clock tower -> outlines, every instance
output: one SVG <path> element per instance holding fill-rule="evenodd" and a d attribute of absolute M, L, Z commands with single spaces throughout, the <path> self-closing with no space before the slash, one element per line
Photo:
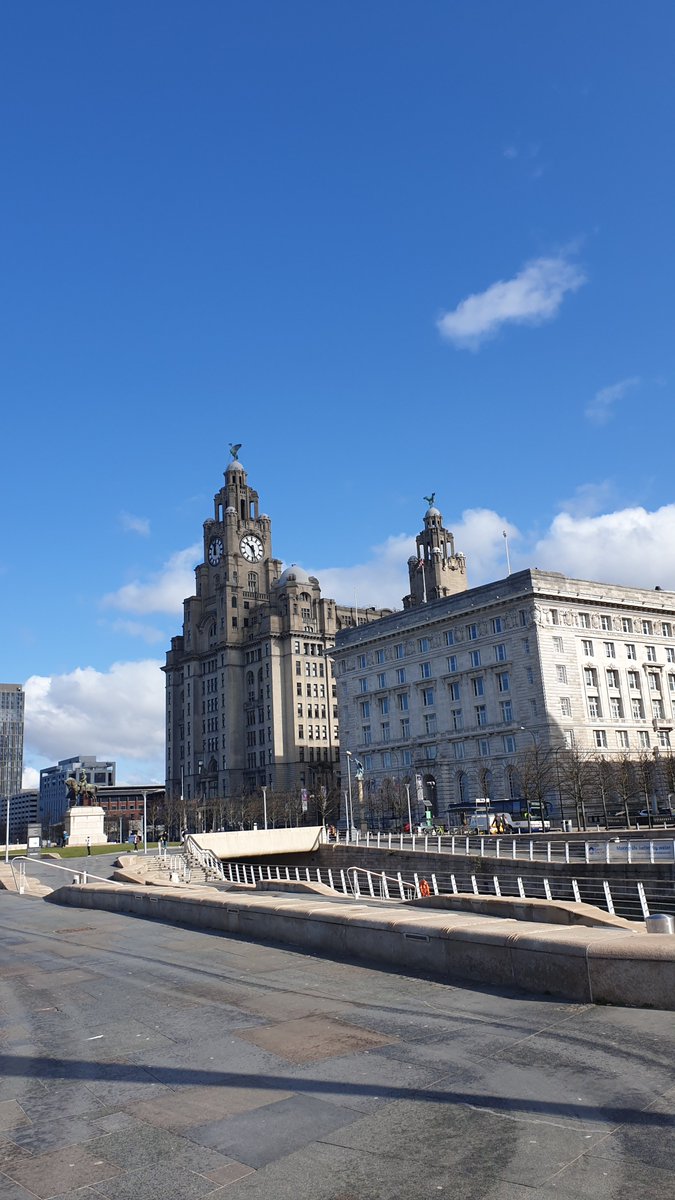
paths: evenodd
<path fill-rule="evenodd" d="M 403 600 L 404 608 L 409 608 L 467 590 L 466 558 L 463 554 L 455 551 L 454 535 L 444 527 L 442 514 L 434 504 L 435 492 L 429 497 L 425 497 L 428 507 L 424 517 L 424 529 L 416 536 L 416 553 L 408 561 L 410 592 Z"/>

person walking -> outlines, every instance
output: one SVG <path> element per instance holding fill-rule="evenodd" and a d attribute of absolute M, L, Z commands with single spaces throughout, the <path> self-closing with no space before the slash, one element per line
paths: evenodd
<path fill-rule="evenodd" d="M 89 835 L 87 835 L 86 840 L 86 845 L 87 855 L 91 855 L 91 839 Z"/>

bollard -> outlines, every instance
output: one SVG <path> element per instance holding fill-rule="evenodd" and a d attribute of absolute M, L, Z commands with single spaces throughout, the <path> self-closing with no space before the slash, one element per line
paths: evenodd
<path fill-rule="evenodd" d="M 645 924 L 647 933 L 656 934 L 675 935 L 675 916 L 668 914 L 653 914 L 645 919 Z"/>

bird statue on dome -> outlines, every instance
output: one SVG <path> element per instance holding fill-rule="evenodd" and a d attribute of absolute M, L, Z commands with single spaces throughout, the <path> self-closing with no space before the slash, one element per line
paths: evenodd
<path fill-rule="evenodd" d="M 422 498 L 427 502 L 429 507 L 432 507 L 434 504 L 436 492 L 432 492 L 430 496 L 426 496 Z"/>
<path fill-rule="evenodd" d="M 230 452 L 232 456 L 233 461 L 238 461 L 238 453 L 241 448 L 242 444 L 241 443 L 235 444 L 230 443 L 229 446 Z"/>

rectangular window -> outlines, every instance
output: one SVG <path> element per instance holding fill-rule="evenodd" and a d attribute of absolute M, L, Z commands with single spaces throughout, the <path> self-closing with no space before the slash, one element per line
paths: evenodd
<path fill-rule="evenodd" d="M 428 637 L 421 637 L 418 641 L 419 653 L 428 653 L 430 646 L 430 642 Z"/>
<path fill-rule="evenodd" d="M 564 643 L 562 638 L 558 636 L 553 636 L 553 642 L 554 652 L 557 654 L 564 654 Z"/>
<path fill-rule="evenodd" d="M 647 661 L 652 662 L 656 662 L 656 649 L 654 645 L 646 645 L 646 655 Z"/>
<path fill-rule="evenodd" d="M 461 698 L 461 685 L 458 683 L 451 683 L 449 689 L 450 699 L 453 701 L 459 701 Z"/>
<path fill-rule="evenodd" d="M 487 725 L 487 711 L 485 705 L 477 705 L 474 710 L 475 714 L 476 725 L 480 727 Z"/>
<path fill-rule="evenodd" d="M 668 663 L 675 663 L 675 648 L 671 647 L 666 647 L 666 657 Z"/>
<path fill-rule="evenodd" d="M 613 719 L 623 719 L 623 711 L 621 699 L 617 697 L 610 697 L 610 714 Z"/>
<path fill-rule="evenodd" d="M 497 673 L 496 678 L 499 692 L 508 692 L 510 689 L 510 675 L 508 671 Z"/>
<path fill-rule="evenodd" d="M 452 630 L 446 630 L 445 637 L 446 645 L 451 646 L 455 644 L 454 631 Z"/>
<path fill-rule="evenodd" d="M 424 756 L 427 761 L 432 761 L 436 759 L 437 755 L 437 747 L 434 745 L 428 745 L 424 747 Z"/>
<path fill-rule="evenodd" d="M 366 658 L 366 654 L 359 654 L 357 657 L 357 669 L 365 669 L 367 664 Z"/>
<path fill-rule="evenodd" d="M 370 725 L 364 725 L 362 728 L 362 743 L 365 745 L 370 745 L 372 741 L 372 733 Z"/>
<path fill-rule="evenodd" d="M 514 735 L 503 735 L 503 749 L 506 754 L 514 754 L 516 751 L 516 741 Z"/>
<path fill-rule="evenodd" d="M 425 714 L 424 719 L 424 727 L 426 735 L 435 734 L 437 731 L 437 726 L 436 713 L 432 714 Z"/>
<path fill-rule="evenodd" d="M 612 623 L 610 615 L 602 614 L 600 618 L 601 629 L 605 631 L 610 631 L 612 628 Z"/>
<path fill-rule="evenodd" d="M 471 623 L 466 626 L 466 635 L 468 640 L 477 640 L 478 636 L 478 629 L 477 624 Z"/>
<path fill-rule="evenodd" d="M 383 769 L 387 770 L 391 770 L 392 766 L 392 755 L 390 751 L 384 751 L 381 756 Z"/>
<path fill-rule="evenodd" d="M 636 652 L 636 648 L 635 644 L 626 643 L 625 650 L 626 648 L 626 655 L 629 660 L 636 660 L 637 657 Z"/>
<path fill-rule="evenodd" d="M 637 698 L 632 698 L 631 702 L 632 716 L 634 720 L 643 720 L 644 716 L 642 700 Z"/>
<path fill-rule="evenodd" d="M 671 622 L 663 622 L 661 627 L 662 631 L 662 636 L 670 638 L 672 635 L 672 626 Z"/>
<path fill-rule="evenodd" d="M 396 644 L 394 647 L 394 654 L 395 658 L 399 660 L 404 657 L 404 644 Z"/>
<path fill-rule="evenodd" d="M 606 670 L 608 687 L 618 689 L 619 687 L 619 674 L 617 670 L 612 668 Z"/>
<path fill-rule="evenodd" d="M 556 671 L 557 681 L 560 683 L 567 684 L 567 669 L 565 665 L 559 664 L 556 667 Z"/>
<path fill-rule="evenodd" d="M 477 697 L 485 695 L 484 676 L 477 676 L 472 681 L 472 685 L 473 695 Z"/>
<path fill-rule="evenodd" d="M 600 702 L 598 696 L 592 695 L 588 697 L 588 710 L 590 718 L 597 718 L 601 716 Z"/>
<path fill-rule="evenodd" d="M 668 730 L 662 730 L 658 732 L 658 737 L 659 745 L 663 748 L 670 748 L 670 734 Z"/>
<path fill-rule="evenodd" d="M 384 649 L 380 648 L 376 650 L 376 662 L 379 664 L 383 664 L 385 661 L 385 653 Z"/>
<path fill-rule="evenodd" d="M 648 730 L 638 730 L 638 743 L 640 748 L 645 749 L 649 748 L 650 744 L 650 738 Z"/>
<path fill-rule="evenodd" d="M 432 673 L 431 670 L 431 664 L 428 660 L 424 662 L 420 663 L 420 678 L 430 678 Z"/>
<path fill-rule="evenodd" d="M 422 703 L 424 707 L 429 707 L 434 705 L 435 702 L 434 687 L 422 689 Z"/>
<path fill-rule="evenodd" d="M 506 661 L 507 654 L 506 653 L 506 646 L 503 644 L 498 644 L 494 646 L 495 656 L 495 660 L 498 662 Z"/>
<path fill-rule="evenodd" d="M 557 609 L 550 609 L 550 615 L 551 623 L 554 625 L 559 625 L 559 613 Z"/>
<path fill-rule="evenodd" d="M 397 699 L 399 711 L 403 711 L 407 712 L 409 709 L 409 693 L 405 692 L 398 694 Z"/>
<path fill-rule="evenodd" d="M 523 651 L 526 655 L 530 655 L 530 641 L 529 637 L 523 639 L 522 643 Z"/>
<path fill-rule="evenodd" d="M 458 731 L 463 729 L 463 716 L 461 708 L 456 708 L 451 710 L 452 725 L 454 730 Z"/>
<path fill-rule="evenodd" d="M 396 680 L 397 684 L 402 684 L 406 682 L 406 672 L 405 668 L 398 668 L 396 672 Z"/>
<path fill-rule="evenodd" d="M 478 752 L 481 757 L 490 757 L 490 744 L 489 739 L 482 738 L 478 740 Z"/>
<path fill-rule="evenodd" d="M 584 656 L 589 657 L 593 657 L 594 655 L 593 643 L 592 640 L 582 639 L 582 652 Z"/>
<path fill-rule="evenodd" d="M 387 721 L 381 723 L 381 740 L 385 742 L 390 741 L 390 723 Z"/>
<path fill-rule="evenodd" d="M 590 614 L 586 612 L 579 612 L 579 625 L 583 628 L 591 628 L 591 623 Z"/>
<path fill-rule="evenodd" d="M 498 634 L 502 632 L 504 627 L 503 623 L 503 619 L 500 617 L 496 617 L 492 619 L 491 624 L 493 634 Z"/>
<path fill-rule="evenodd" d="M 379 711 L 381 715 L 387 715 L 389 712 L 389 697 L 381 697 L 378 702 Z"/>
<path fill-rule="evenodd" d="M 642 619 L 642 633 L 645 635 L 651 635 L 653 631 L 652 621 L 647 619 Z"/>
<path fill-rule="evenodd" d="M 400 722 L 401 732 L 401 739 L 408 739 L 410 736 L 410 718 L 402 718 Z"/>
<path fill-rule="evenodd" d="M 633 623 L 631 618 L 627 617 L 622 617 L 621 622 L 622 632 L 627 633 L 633 633 Z"/>
<path fill-rule="evenodd" d="M 560 697 L 560 703 L 561 715 L 564 717 L 572 717 L 572 708 L 571 701 L 569 697 Z"/>
<path fill-rule="evenodd" d="M 402 753 L 403 767 L 411 767 L 413 763 L 413 758 L 412 751 L 408 749 L 404 749 Z"/>
<path fill-rule="evenodd" d="M 649 672 L 648 674 L 649 690 L 655 692 L 660 692 L 660 677 L 658 673 L 654 672 Z"/>
<path fill-rule="evenodd" d="M 500 702 L 501 716 L 503 723 L 509 723 L 513 720 L 512 711 L 512 704 L 510 700 Z"/>
<path fill-rule="evenodd" d="M 447 660 L 448 671 L 452 673 L 456 672 L 458 668 L 457 665 L 457 659 L 456 655 L 450 655 Z"/>
<path fill-rule="evenodd" d="M 527 666 L 525 669 L 526 676 L 526 680 L 529 685 L 531 685 L 534 683 L 534 679 L 533 668 Z"/>
<path fill-rule="evenodd" d="M 601 729 L 597 729 L 593 731 L 595 744 L 597 748 L 607 748 L 607 738 L 606 731 Z"/>
<path fill-rule="evenodd" d="M 654 700 L 652 703 L 652 711 L 653 717 L 657 720 L 663 720 L 663 704 L 661 700 Z"/>
<path fill-rule="evenodd" d="M 382 689 L 386 687 L 386 673 L 380 673 L 377 677 L 377 683 L 378 689 Z"/>
<path fill-rule="evenodd" d="M 473 668 L 479 667 L 481 664 L 481 655 L 480 650 L 471 650 L 470 653 L 470 666 Z"/>
<path fill-rule="evenodd" d="M 587 687 L 597 688 L 597 674 L 595 668 L 584 668 L 584 679 Z"/>
<path fill-rule="evenodd" d="M 669 690 L 671 694 L 675 694 L 675 675 L 669 673 L 668 678 L 668 684 Z"/>
<path fill-rule="evenodd" d="M 360 707 L 361 713 L 361 717 L 366 720 L 370 719 L 370 705 L 369 701 L 361 703 Z"/>
<path fill-rule="evenodd" d="M 616 658 L 615 648 L 615 644 L 612 642 L 604 642 L 605 656 L 611 658 Z"/>
<path fill-rule="evenodd" d="M 627 731 L 623 730 L 615 730 L 617 747 L 621 749 L 629 749 L 629 735 Z"/>
<path fill-rule="evenodd" d="M 630 670 L 627 674 L 629 688 L 633 689 L 640 690 L 640 676 L 638 671 Z"/>
<path fill-rule="evenodd" d="M 454 752 L 454 756 L 456 760 L 461 760 L 465 758 L 464 743 L 462 742 L 455 742 L 453 748 Z"/>
<path fill-rule="evenodd" d="M 368 682 L 367 678 L 361 678 L 359 681 L 359 689 L 361 693 L 366 693 L 368 690 Z"/>

